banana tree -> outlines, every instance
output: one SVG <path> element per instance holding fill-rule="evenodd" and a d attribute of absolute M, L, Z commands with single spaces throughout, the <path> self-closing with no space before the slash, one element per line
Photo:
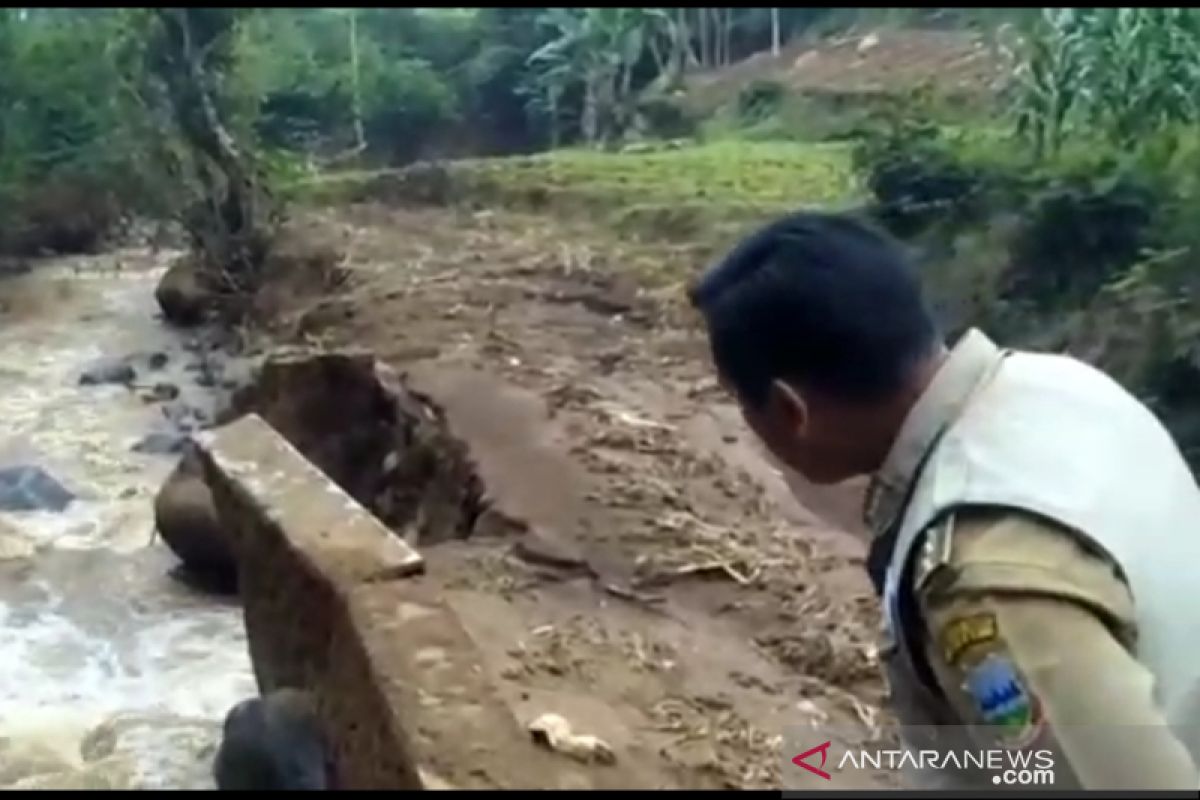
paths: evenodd
<path fill-rule="evenodd" d="M 629 8 L 594 8 L 576 9 L 552 8 L 546 10 L 540 22 L 553 28 L 554 38 L 530 56 L 528 62 L 535 74 L 535 81 L 543 86 L 548 105 L 554 106 L 571 84 L 580 85 L 584 96 L 579 125 L 585 141 L 591 144 L 611 144 L 632 122 L 634 69 L 646 52 L 653 27 L 662 17 L 656 10 Z"/>

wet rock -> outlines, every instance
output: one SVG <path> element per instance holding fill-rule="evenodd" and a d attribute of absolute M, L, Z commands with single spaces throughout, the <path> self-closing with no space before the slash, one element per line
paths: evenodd
<path fill-rule="evenodd" d="M 136 379 L 136 370 L 128 363 L 128 359 L 115 359 L 109 358 L 100 360 L 87 368 L 80 376 L 79 381 L 80 385 L 120 384 L 129 385 Z"/>
<path fill-rule="evenodd" d="M 285 688 L 270 693 L 264 697 L 243 701 L 231 709 L 224 722 L 222 740 L 215 759 L 213 774 L 218 789 L 226 791 L 283 791 L 326 790 L 333 788 L 332 759 L 326 744 L 314 698 L 306 692 Z"/>
<path fill-rule="evenodd" d="M 74 495 L 41 468 L 34 466 L 14 466 L 0 469 L 0 511 L 43 511 L 60 512 L 66 509 L 74 499 Z"/>
<path fill-rule="evenodd" d="M 167 354 L 162 352 L 157 352 L 150 355 L 148 359 L 148 365 L 151 370 L 157 371 L 165 368 L 169 361 L 169 358 Z"/>
<path fill-rule="evenodd" d="M 203 478 L 200 464 L 195 449 L 185 446 L 185 453 L 179 464 L 157 495 L 154 506 L 156 528 L 169 549 L 180 559 L 188 572 L 204 577 L 206 583 L 217 585 L 233 585 L 236 581 L 236 565 L 230 543 L 217 515 L 212 496 Z"/>
<path fill-rule="evenodd" d="M 186 434 L 171 432 L 152 432 L 141 439 L 131 447 L 131 451 L 149 455 L 172 455 L 182 453 L 189 439 Z"/>
<path fill-rule="evenodd" d="M 154 385 L 151 391 L 151 396 L 157 400 L 162 401 L 169 401 L 177 399 L 180 395 L 180 391 L 179 387 L 171 383 L 161 382 Z"/>
<path fill-rule="evenodd" d="M 217 297 L 216 293 L 206 286 L 193 260 L 185 257 L 177 261 L 169 267 L 156 289 L 155 296 L 166 321 L 179 326 L 192 326 L 203 322 L 209 311 L 214 307 Z"/>
<path fill-rule="evenodd" d="M 173 425 L 179 427 L 184 425 L 192 416 L 192 411 L 191 407 L 183 403 L 171 403 L 160 408 L 165 419 Z"/>

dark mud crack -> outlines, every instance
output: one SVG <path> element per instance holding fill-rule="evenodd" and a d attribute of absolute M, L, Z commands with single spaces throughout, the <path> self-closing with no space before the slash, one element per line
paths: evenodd
<path fill-rule="evenodd" d="M 400 374 L 379 363 L 369 352 L 281 353 L 266 361 L 255 383 L 234 398 L 234 414 L 257 412 L 326 475 L 410 544 L 424 546 L 481 535 L 498 536 L 524 532 L 525 526 L 489 507 L 484 486 L 473 464 L 467 445 L 449 432 L 442 410 L 429 398 L 411 389 Z"/>

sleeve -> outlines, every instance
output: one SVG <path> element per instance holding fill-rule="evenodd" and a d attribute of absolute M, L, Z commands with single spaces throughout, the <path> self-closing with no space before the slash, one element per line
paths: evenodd
<path fill-rule="evenodd" d="M 1169 729 L 1153 695 L 1153 676 L 1133 655 L 1136 638 L 1132 595 L 1109 557 L 1086 547 L 1074 533 L 1034 516 L 1003 510 L 982 509 L 961 513 L 929 535 L 941 541 L 926 541 L 926 553 L 938 552 L 937 559 L 924 558 L 914 574 L 928 662 L 945 698 L 965 725 L 980 726 L 1004 747 L 1050 749 L 1054 754 L 1056 785 L 1071 783 L 1086 789 L 1196 789 L 1200 781 L 1190 755 Z"/>

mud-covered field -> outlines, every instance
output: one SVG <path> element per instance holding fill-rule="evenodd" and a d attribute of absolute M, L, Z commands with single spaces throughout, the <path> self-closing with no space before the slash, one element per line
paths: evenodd
<path fill-rule="evenodd" d="M 617 241 L 600 228 L 496 211 L 470 212 L 446 208 L 400 209 L 370 204 L 309 213 L 312 228 L 336 232 L 352 277 L 338 294 L 286 298 L 271 330 L 274 341 L 370 348 L 391 365 L 439 388 L 439 399 L 504 468 L 492 472 L 541 520 L 536 529 L 519 536 L 481 537 L 422 546 L 430 571 L 485 654 L 486 666 L 522 722 L 551 711 L 612 746 L 630 786 L 778 787 L 784 729 L 836 725 L 872 738 L 879 730 L 883 689 L 877 664 L 877 611 L 861 564 L 865 547 L 857 531 L 861 486 L 797 487 L 803 506 L 760 452 L 708 371 L 703 339 L 681 303 L 682 281 L 644 291 L 636 277 L 666 266 L 681 277 L 698 268 L 673 248 Z"/>

